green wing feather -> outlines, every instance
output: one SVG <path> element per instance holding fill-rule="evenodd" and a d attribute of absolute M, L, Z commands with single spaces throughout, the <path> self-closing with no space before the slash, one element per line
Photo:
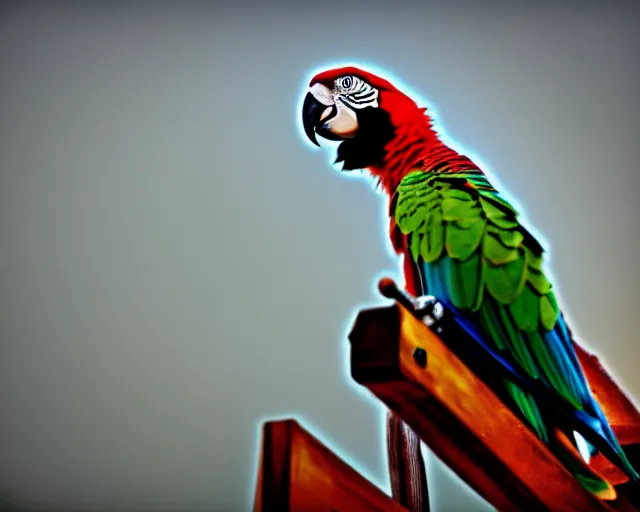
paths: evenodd
<path fill-rule="evenodd" d="M 524 369 L 531 378 L 541 379 L 577 408 L 584 407 L 578 389 L 556 355 L 548 349 L 542 334 L 555 326 L 560 314 L 551 286 L 542 269 L 542 250 L 537 242 L 520 224 L 517 211 L 492 187 L 484 175 L 474 172 L 439 174 L 417 171 L 407 175 L 398 186 L 394 215 L 398 227 L 409 239 L 412 258 L 424 271 L 426 292 L 448 301 L 454 307 L 470 315 L 499 350 L 505 352 Z M 548 434 L 534 399 L 510 382 L 507 391 L 541 439 L 548 440 Z"/>
<path fill-rule="evenodd" d="M 572 347 L 570 338 L 551 285 L 543 269 L 543 250 L 533 236 L 519 223 L 517 211 L 493 188 L 484 175 L 476 171 L 449 173 L 435 173 L 416 171 L 405 176 L 395 193 L 393 213 L 397 226 L 408 239 L 410 254 L 420 272 L 422 293 L 434 295 L 462 313 L 476 325 L 489 343 L 519 365 L 530 378 L 539 379 L 577 409 L 600 418 L 609 441 L 617 452 L 627 474 L 639 482 L 640 478 L 630 464 L 592 396 Z M 505 389 L 524 418 L 543 441 L 551 442 L 552 438 L 533 397 L 512 382 L 504 381 Z M 574 474 L 585 487 L 596 493 L 609 492 L 608 484 L 584 469 L 576 468 Z M 564 460 L 569 460 L 561 448 L 557 453 Z"/>

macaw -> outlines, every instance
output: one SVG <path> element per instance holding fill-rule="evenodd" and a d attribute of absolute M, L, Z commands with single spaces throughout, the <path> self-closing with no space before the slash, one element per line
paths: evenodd
<path fill-rule="evenodd" d="M 586 465 L 590 456 L 600 451 L 634 483 L 640 483 L 640 477 L 628 460 L 599 406 L 593 397 L 576 355 L 570 330 L 556 298 L 549 275 L 545 269 L 545 250 L 524 225 L 515 208 L 491 183 L 480 167 L 442 141 L 427 110 L 387 80 L 358 67 L 342 67 L 317 73 L 311 80 L 302 107 L 302 124 L 307 137 L 318 146 L 317 136 L 338 142 L 336 163 L 342 162 L 344 171 L 366 169 L 389 198 L 389 237 L 395 252 L 402 257 L 406 291 L 415 296 L 434 296 L 452 310 L 502 358 L 520 375 L 550 391 L 576 419 L 561 444 L 556 439 L 558 424 L 541 408 L 534 392 L 523 387 L 518 379 L 506 377 L 500 380 L 501 391 L 511 402 L 510 406 L 541 441 L 545 442 L 584 488 L 603 499 L 615 499 L 616 493 L 612 485 Z M 574 459 L 579 454 L 585 462 L 577 464 Z M 416 435 L 408 428 L 405 435 Z"/>

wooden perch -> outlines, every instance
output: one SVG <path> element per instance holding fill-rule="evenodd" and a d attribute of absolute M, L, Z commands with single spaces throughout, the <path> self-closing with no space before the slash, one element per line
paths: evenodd
<path fill-rule="evenodd" d="M 263 427 L 262 444 L 254 508 L 254 512 L 356 512 L 375 511 L 406 512 L 406 510 L 349 466 L 303 428 L 294 420 L 266 422 Z"/>
<path fill-rule="evenodd" d="M 454 353 L 436 335 L 410 312 L 411 304 L 399 297 L 394 306 L 361 311 L 349 336 L 352 344 L 351 369 L 353 378 L 368 388 L 411 426 L 438 456 L 493 506 L 502 511 L 536 510 L 598 512 L 617 510 L 633 510 L 622 495 L 618 501 L 606 504 L 584 490 L 548 449 Z M 600 392 L 600 400 L 611 400 L 611 410 L 620 412 L 620 417 L 630 421 L 634 416 L 627 411 L 623 416 L 620 408 L 624 402 L 611 386 L 603 368 L 592 365 L 592 383 Z"/>

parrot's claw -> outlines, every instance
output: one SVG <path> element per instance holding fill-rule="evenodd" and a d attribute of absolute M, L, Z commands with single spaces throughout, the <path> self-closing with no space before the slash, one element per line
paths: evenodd
<path fill-rule="evenodd" d="M 441 333 L 443 329 L 439 326 L 439 322 L 442 318 L 444 314 L 444 307 L 434 296 L 426 295 L 415 298 L 416 307 L 415 312 L 417 317 L 426 325 L 437 333 Z"/>

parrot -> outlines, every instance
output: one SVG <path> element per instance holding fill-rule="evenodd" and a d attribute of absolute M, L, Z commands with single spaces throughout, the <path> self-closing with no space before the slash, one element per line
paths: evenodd
<path fill-rule="evenodd" d="M 640 477 L 624 452 L 589 387 L 578 360 L 571 331 L 560 305 L 547 267 L 546 250 L 526 226 L 515 206 L 492 184 L 486 171 L 442 139 L 430 111 L 385 78 L 365 69 L 353 65 L 330 68 L 316 73 L 308 83 L 300 109 L 303 132 L 314 145 L 320 146 L 317 137 L 338 143 L 335 164 L 342 164 L 342 172 L 361 170 L 370 176 L 388 200 L 389 242 L 400 259 L 407 292 L 415 296 L 435 296 L 513 370 L 514 379 L 507 375 L 497 380 L 501 392 L 510 402 L 509 406 L 542 443 L 546 444 L 582 487 L 604 501 L 617 498 L 613 485 L 587 465 L 590 457 L 600 452 L 635 485 L 640 485 Z M 530 386 L 524 386 L 516 374 L 551 393 L 575 421 L 559 426 Z M 415 433 L 398 419 L 386 425 L 400 431 L 410 452 L 409 466 L 417 473 L 412 476 L 424 485 L 424 466 L 414 458 L 422 456 L 416 447 Z"/>

